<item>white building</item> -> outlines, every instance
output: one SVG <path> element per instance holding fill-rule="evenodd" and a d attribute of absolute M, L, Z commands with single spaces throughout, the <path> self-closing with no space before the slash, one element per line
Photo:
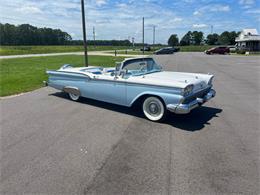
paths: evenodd
<path fill-rule="evenodd" d="M 236 44 L 238 48 L 238 49 L 242 50 L 251 51 L 260 51 L 260 36 L 257 31 L 256 29 L 244 29 L 239 35 L 236 39 Z"/>

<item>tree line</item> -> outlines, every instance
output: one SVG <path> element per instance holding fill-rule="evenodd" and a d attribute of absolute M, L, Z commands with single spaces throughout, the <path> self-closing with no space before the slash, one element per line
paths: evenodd
<path fill-rule="evenodd" d="M 4 24 L 0 23 L 0 45 L 83 45 L 83 40 L 72 40 L 72 37 L 68 33 L 63 31 L 59 29 L 45 28 L 40 28 L 33 26 L 29 24 L 22 24 L 16 26 L 8 23 Z M 130 46 L 131 42 L 128 40 L 88 40 L 86 44 L 93 45 L 103 45 L 124 46 Z"/>
<path fill-rule="evenodd" d="M 34 26 L 27 24 L 23 24 L 16 26 L 11 24 L 5 23 L 7 24 L 1 24 L 0 22 L 0 44 L 3 45 L 61 45 L 66 43 L 72 40 L 71 36 L 66 32 L 61 31 L 60 29 L 44 28 L 38 28 Z"/>
<path fill-rule="evenodd" d="M 238 36 L 240 32 L 230 31 L 232 32 L 226 31 L 222 32 L 220 35 L 216 33 L 211 34 L 207 35 L 206 40 L 204 37 L 204 33 L 200 31 L 188 31 L 182 38 L 179 42 L 179 39 L 177 35 L 178 34 L 173 34 L 169 37 L 168 41 L 168 45 L 175 46 L 179 45 L 183 46 L 188 45 L 199 45 L 203 44 L 214 45 L 234 45 L 236 37 Z"/>

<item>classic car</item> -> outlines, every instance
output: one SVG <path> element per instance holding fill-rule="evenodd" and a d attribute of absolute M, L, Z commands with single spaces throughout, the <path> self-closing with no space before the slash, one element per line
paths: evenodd
<path fill-rule="evenodd" d="M 205 53 L 210 55 L 211 54 L 226 54 L 230 53 L 230 49 L 229 48 L 224 46 L 219 46 L 221 47 L 216 47 L 206 50 Z"/>
<path fill-rule="evenodd" d="M 213 75 L 208 74 L 190 73 L 163 71 L 161 66 L 151 57 L 143 58 L 130 58 L 126 59 L 122 62 L 116 63 L 116 67 L 107 68 L 91 66 L 87 67 L 80 67 L 74 68 L 70 65 L 64 65 L 56 71 L 48 70 L 47 73 L 49 77 L 46 85 L 68 93 L 69 98 L 76 101 L 82 96 L 88 98 L 111 103 L 130 107 L 137 102 L 141 102 L 141 107 L 145 116 L 152 121 L 159 121 L 164 119 L 168 111 L 178 114 L 187 114 L 193 109 L 203 104 L 215 96 L 215 91 L 212 86 Z"/>

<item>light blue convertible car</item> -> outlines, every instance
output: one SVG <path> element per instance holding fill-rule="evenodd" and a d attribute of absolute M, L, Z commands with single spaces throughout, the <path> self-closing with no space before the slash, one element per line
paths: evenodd
<path fill-rule="evenodd" d="M 137 101 L 141 101 L 144 115 L 150 120 L 155 121 L 159 121 L 165 118 L 167 111 L 173 112 L 177 114 L 184 114 L 188 113 L 193 109 L 201 105 L 214 97 L 216 92 L 212 88 L 213 75 L 205 74 L 163 71 L 161 66 L 156 63 L 153 58 L 148 57 L 146 58 L 135 58 L 125 59 L 123 62 L 117 63 L 115 68 L 92 67 L 94 66 L 86 67 L 74 68 L 70 65 L 64 65 L 59 70 L 53 71 L 47 71 L 49 78 L 46 85 L 57 89 L 66 92 L 72 100 L 77 101 L 81 96 L 93 99 L 111 103 L 130 107 Z"/>

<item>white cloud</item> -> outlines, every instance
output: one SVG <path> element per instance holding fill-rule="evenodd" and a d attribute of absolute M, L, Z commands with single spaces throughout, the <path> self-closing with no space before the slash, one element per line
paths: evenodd
<path fill-rule="evenodd" d="M 23 6 L 19 8 L 17 8 L 17 12 L 18 11 L 25 14 L 38 14 L 42 13 L 42 10 L 40 8 L 33 6 L 29 5 L 27 6 Z"/>
<path fill-rule="evenodd" d="M 193 24 L 192 27 L 195 28 L 205 28 L 209 26 L 206 24 Z"/>
<path fill-rule="evenodd" d="M 127 8 L 127 4 L 125 3 L 118 3 L 116 6 L 120 8 Z"/>
<path fill-rule="evenodd" d="M 108 3 L 107 2 L 106 0 L 96 0 L 96 5 L 98 6 L 102 6 Z"/>
<path fill-rule="evenodd" d="M 179 22 L 183 21 L 183 19 L 178 17 L 175 18 L 171 21 L 175 22 Z"/>
<path fill-rule="evenodd" d="M 209 10 L 213 12 L 226 12 L 230 11 L 230 9 L 229 5 L 214 5 L 210 6 Z"/>
<path fill-rule="evenodd" d="M 198 16 L 201 15 L 201 12 L 199 11 L 194 11 L 193 14 L 194 16 Z"/>
<path fill-rule="evenodd" d="M 246 13 L 253 14 L 260 14 L 260 9 L 249 9 L 251 10 L 247 10 Z"/>
<path fill-rule="evenodd" d="M 255 0 L 240 0 L 239 3 L 239 4 L 244 5 L 251 5 L 255 3 Z"/>
<path fill-rule="evenodd" d="M 188 3 L 193 3 L 195 1 L 193 0 L 182 0 L 183 2 Z"/>
<path fill-rule="evenodd" d="M 197 10 L 193 12 L 193 15 L 199 15 L 209 12 L 229 12 L 231 10 L 229 6 L 229 5 L 213 4 L 209 5 L 204 6 Z"/>
<path fill-rule="evenodd" d="M 242 8 L 247 9 L 248 9 L 254 6 L 255 2 L 255 0 L 240 0 L 239 3 L 242 7 Z"/>

